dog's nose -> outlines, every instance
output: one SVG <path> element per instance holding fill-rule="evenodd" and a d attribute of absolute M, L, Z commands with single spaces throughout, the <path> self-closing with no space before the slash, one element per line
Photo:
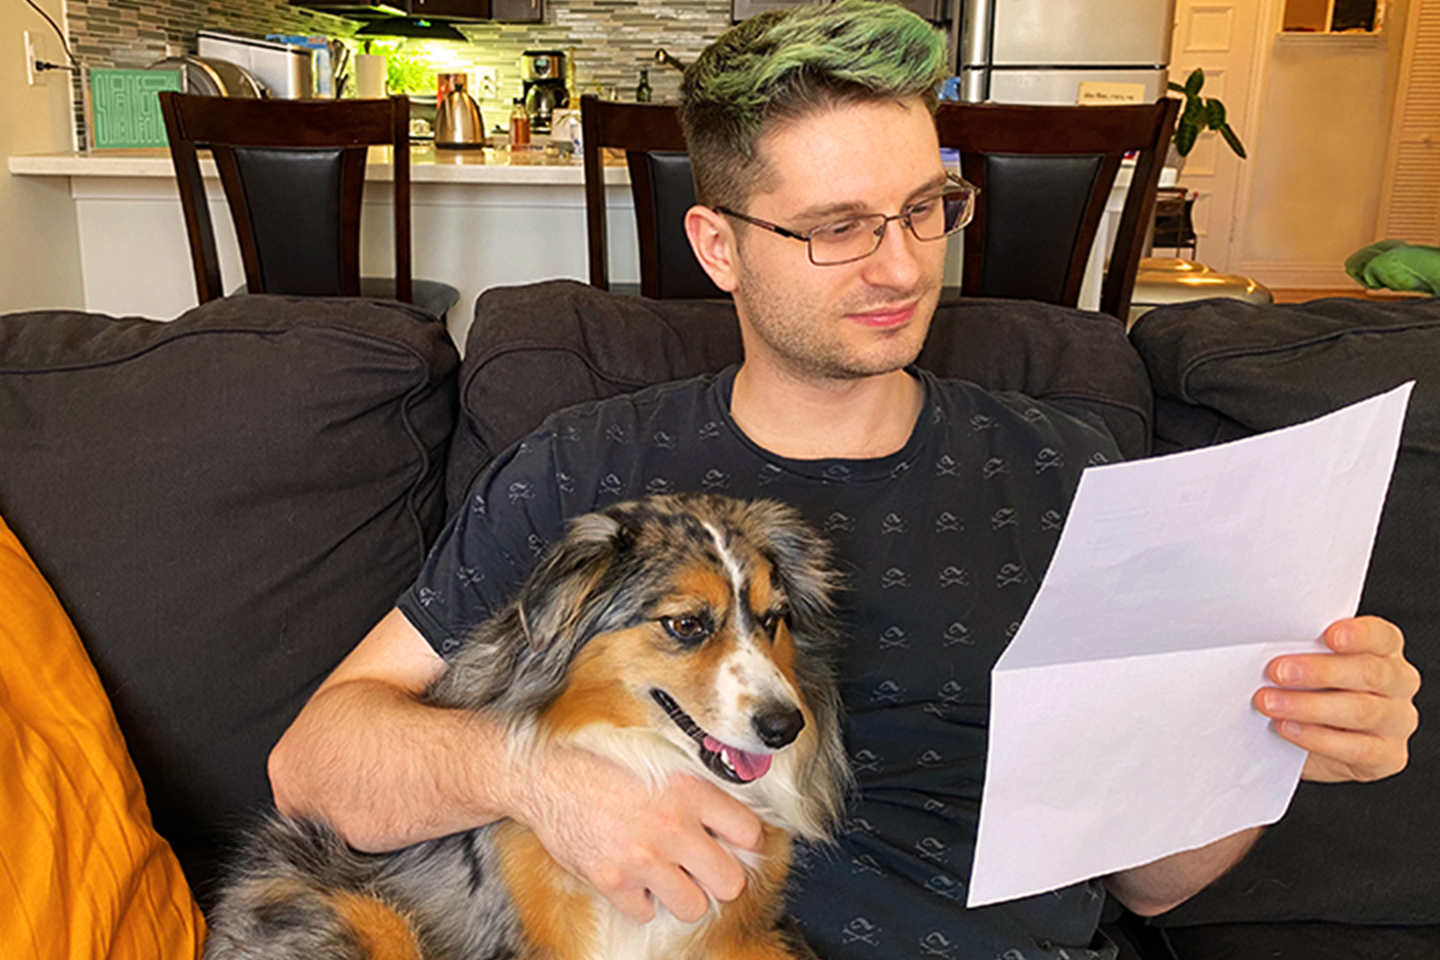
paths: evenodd
<path fill-rule="evenodd" d="M 764 707 L 753 716 L 752 724 L 761 741 L 768 747 L 776 750 L 792 743 L 806 724 L 802 712 L 789 703 L 772 702 Z"/>

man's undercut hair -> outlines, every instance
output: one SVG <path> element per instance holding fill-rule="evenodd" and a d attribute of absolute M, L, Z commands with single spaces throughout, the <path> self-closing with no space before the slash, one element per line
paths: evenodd
<path fill-rule="evenodd" d="M 846 103 L 921 100 L 932 113 L 937 103 L 936 87 L 945 75 L 946 43 L 944 35 L 921 18 L 896 4 L 869 0 L 842 0 L 834 4 L 762 13 L 735 26 L 710 45 L 684 72 L 680 116 L 695 177 L 697 199 L 701 204 L 742 209 L 766 172 L 756 144 L 772 126 Z"/>

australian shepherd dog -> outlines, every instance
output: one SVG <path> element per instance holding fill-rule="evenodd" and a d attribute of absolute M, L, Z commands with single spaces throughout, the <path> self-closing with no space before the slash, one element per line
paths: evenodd
<path fill-rule="evenodd" d="M 648 925 L 628 920 L 586 883 L 556 864 L 526 827 L 509 820 L 379 855 L 355 852 L 324 825 L 276 816 L 251 838 L 212 916 L 209 959 L 377 960 L 381 958 L 563 960 L 779 960 L 803 955 L 804 947 L 782 931 L 783 899 L 793 838 L 824 840 L 840 814 L 849 779 L 838 728 L 838 700 L 829 651 L 836 638 L 831 604 L 837 585 L 825 545 L 791 508 L 772 502 L 687 494 L 632 501 L 574 520 L 505 610 L 477 629 L 423 698 L 435 706 L 491 712 L 507 719 L 512 751 L 560 741 L 621 763 L 656 785 L 675 773 L 706 777 L 755 810 L 764 825 L 760 852 L 737 851 L 749 878 L 739 899 L 712 905 L 701 921 L 687 925 L 660 909 Z"/>

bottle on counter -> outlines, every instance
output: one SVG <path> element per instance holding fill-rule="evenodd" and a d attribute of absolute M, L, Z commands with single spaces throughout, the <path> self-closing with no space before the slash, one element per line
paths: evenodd
<path fill-rule="evenodd" d="M 513 101 L 509 122 L 510 145 L 512 149 L 528 147 L 531 141 L 530 118 L 525 106 L 523 98 L 517 96 Z"/>
<path fill-rule="evenodd" d="M 643 103 L 648 103 L 652 101 L 652 90 L 648 76 L 648 69 L 641 69 L 639 72 L 639 82 L 636 89 L 636 102 Z"/>

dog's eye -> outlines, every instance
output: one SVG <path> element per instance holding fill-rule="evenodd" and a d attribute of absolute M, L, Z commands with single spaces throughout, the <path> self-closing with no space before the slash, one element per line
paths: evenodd
<path fill-rule="evenodd" d="M 688 615 L 674 617 L 662 617 L 660 622 L 671 636 L 684 643 L 694 644 L 704 640 L 712 632 L 707 619 L 698 616 Z"/>
<path fill-rule="evenodd" d="M 769 611 L 763 618 L 761 622 L 761 627 L 767 635 L 773 638 L 780 623 L 784 617 L 783 611 Z"/>

